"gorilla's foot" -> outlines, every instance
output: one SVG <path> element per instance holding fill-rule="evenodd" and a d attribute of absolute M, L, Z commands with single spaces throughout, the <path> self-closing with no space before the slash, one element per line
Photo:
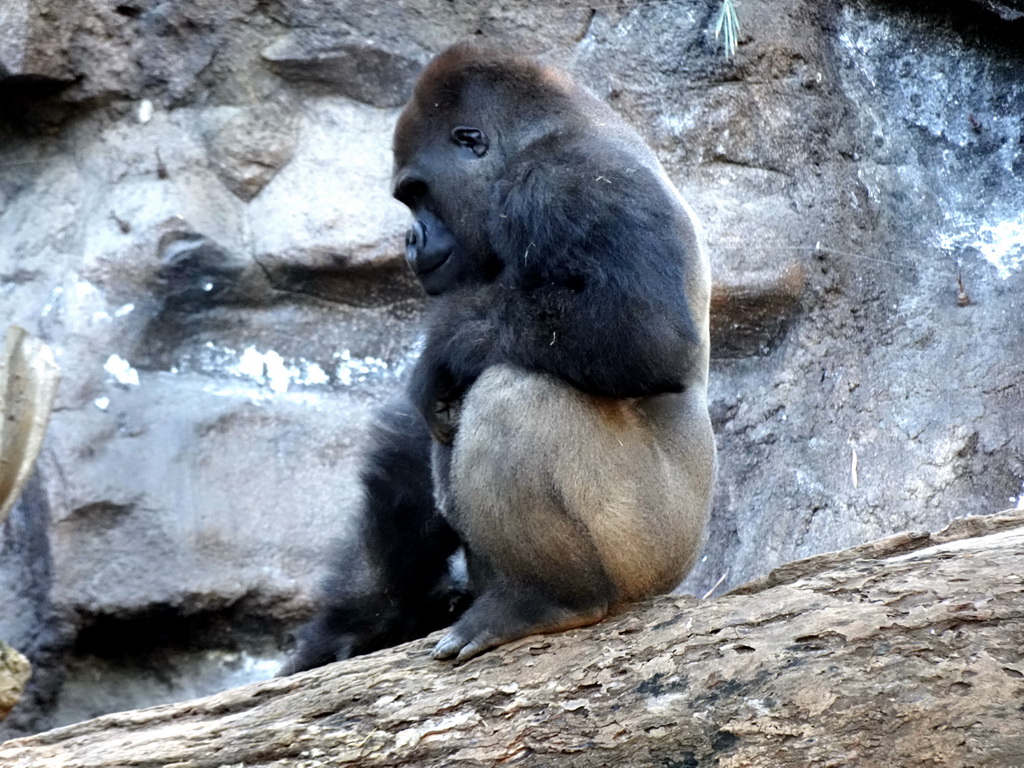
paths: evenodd
<path fill-rule="evenodd" d="M 276 674 L 277 677 L 284 677 L 338 661 L 346 660 L 353 655 L 355 644 L 355 635 L 351 634 L 332 635 L 323 627 L 316 625 L 308 628 L 300 639 L 296 650 L 289 656 Z"/>
<path fill-rule="evenodd" d="M 431 657 L 439 660 L 455 658 L 456 662 L 464 662 L 490 649 L 530 635 L 557 632 L 594 624 L 602 620 L 608 613 L 608 605 L 579 609 L 574 609 L 555 604 L 536 596 L 528 602 L 525 595 L 510 599 L 495 590 L 481 595 L 435 646 Z"/>

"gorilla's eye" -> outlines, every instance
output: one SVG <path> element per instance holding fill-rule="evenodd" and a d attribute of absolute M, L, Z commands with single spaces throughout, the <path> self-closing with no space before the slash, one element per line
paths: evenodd
<path fill-rule="evenodd" d="M 452 141 L 457 145 L 469 148 L 477 157 L 481 157 L 485 155 L 489 146 L 488 140 L 484 132 L 479 129 L 471 127 L 460 126 L 453 129 L 451 133 Z"/>

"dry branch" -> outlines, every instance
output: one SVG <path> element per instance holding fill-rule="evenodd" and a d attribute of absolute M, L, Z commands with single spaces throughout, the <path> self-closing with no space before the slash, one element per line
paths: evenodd
<path fill-rule="evenodd" d="M 4 719 L 18 701 L 30 677 L 31 669 L 29 662 L 24 656 L 0 640 L 0 722 Z"/>
<path fill-rule="evenodd" d="M 255 684 L 197 701 L 112 715 L 0 746 L 0 765 L 14 768 L 132 766 L 210 767 L 215 766 L 489 766 L 518 760 L 530 766 L 944 766 L 1024 766 L 1024 515 L 1019 512 L 964 522 L 936 536 L 909 534 L 790 565 L 757 584 L 706 602 L 678 596 L 658 599 L 596 626 L 555 636 L 530 638 L 457 667 L 428 659 L 429 639 L 289 678 Z"/>
<path fill-rule="evenodd" d="M 59 370 L 50 349 L 20 327 L 10 326 L 6 332 L 0 357 L 0 525 L 3 524 L 29 476 L 41 446 L 51 413 L 59 380 Z"/>

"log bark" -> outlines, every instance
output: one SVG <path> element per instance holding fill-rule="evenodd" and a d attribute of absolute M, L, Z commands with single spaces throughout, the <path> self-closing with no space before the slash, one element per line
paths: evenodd
<path fill-rule="evenodd" d="M 713 600 L 670 595 L 636 607 L 593 627 L 551 636 L 528 638 L 457 667 L 428 659 L 432 638 L 288 678 L 251 685 L 200 700 L 113 715 L 0 745 L 0 765 L 16 768 L 171 766 L 177 768 L 371 766 L 491 766 L 508 763 L 536 766 L 861 766 L 1024 767 L 1024 512 L 961 521 L 940 534 L 903 534 L 858 548 L 785 566 L 764 580 Z"/>

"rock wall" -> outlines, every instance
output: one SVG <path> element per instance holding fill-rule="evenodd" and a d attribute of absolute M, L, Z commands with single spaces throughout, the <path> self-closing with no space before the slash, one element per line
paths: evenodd
<path fill-rule="evenodd" d="M 399 258 L 407 214 L 388 196 L 390 128 L 420 66 L 447 43 L 472 36 L 509 42 L 569 69 L 642 130 L 705 222 L 715 270 L 712 408 L 722 463 L 706 554 L 682 588 L 698 594 L 743 583 L 782 562 L 909 528 L 938 530 L 951 518 L 1020 505 L 1024 475 L 1024 324 L 1020 322 L 1024 284 L 1024 58 L 1018 2 L 905 3 L 742 0 L 739 55 L 727 61 L 714 38 L 715 0 L 628 1 L 597 6 L 500 0 L 159 1 L 9 0 L 0 7 L 0 321 L 23 325 L 56 349 L 65 376 L 37 477 L 2 531 L 0 571 L 0 632 L 36 664 L 29 695 L 5 723 L 0 738 L 122 708 L 183 698 L 272 674 L 291 627 L 304 616 L 331 537 L 345 535 L 367 412 L 397 387 L 415 343 L 422 300 Z"/>

